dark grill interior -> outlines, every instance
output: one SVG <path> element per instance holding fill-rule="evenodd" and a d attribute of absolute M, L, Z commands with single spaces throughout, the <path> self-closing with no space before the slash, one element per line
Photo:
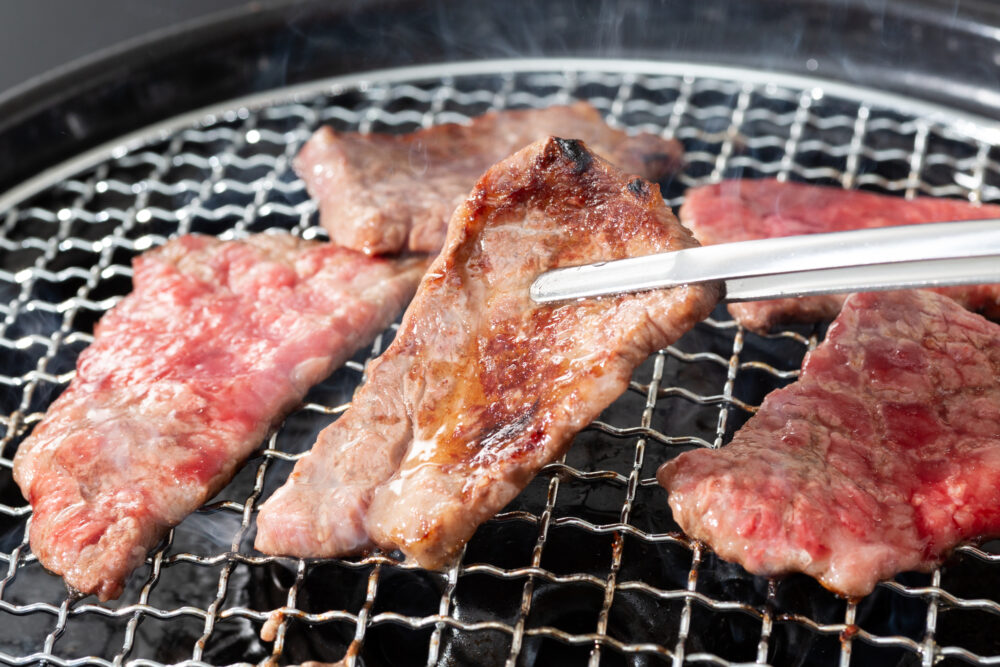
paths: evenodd
<path fill-rule="evenodd" d="M 197 232 L 232 238 L 276 228 L 325 239 L 291 159 L 313 130 L 325 122 L 349 130 L 400 132 L 502 108 L 537 107 L 587 98 L 617 125 L 675 136 L 686 144 L 687 170 L 662 188 L 670 204 L 680 205 L 685 187 L 725 178 L 773 176 L 895 193 L 1000 201 L 998 126 L 902 100 L 803 79 L 777 78 L 754 72 L 663 64 L 572 61 L 518 61 L 388 72 L 325 82 L 232 105 L 148 132 L 138 143 L 82 157 L 55 178 L 27 184 L 0 200 L 0 426 L 0 663 L 129 664 L 337 661 L 367 665 L 452 664 L 772 664 L 779 665 L 1000 664 L 1000 549 L 963 547 L 934 574 L 904 574 L 857 603 L 840 600 L 803 575 L 774 581 L 750 576 L 679 534 L 654 475 L 657 465 L 687 448 L 723 446 L 769 391 L 793 380 L 805 351 L 822 339 L 823 327 L 801 327 L 761 337 L 740 330 L 722 308 L 673 347 L 652 356 L 635 374 L 630 390 L 578 437 L 566 460 L 550 465 L 503 513 L 477 531 L 458 566 L 433 573 L 398 563 L 397 554 L 309 562 L 265 557 L 252 549 L 255 509 L 283 480 L 318 431 L 345 409 L 369 359 L 386 347 L 394 329 L 316 388 L 213 502 L 177 526 L 131 580 L 123 597 L 113 602 L 73 601 L 58 578 L 44 572 L 26 545 L 30 510 L 10 477 L 13 452 L 73 375 L 74 363 L 98 318 L 130 290 L 130 258 L 178 233 Z M 277 639 L 267 644 L 258 637 L 269 617 Z"/>

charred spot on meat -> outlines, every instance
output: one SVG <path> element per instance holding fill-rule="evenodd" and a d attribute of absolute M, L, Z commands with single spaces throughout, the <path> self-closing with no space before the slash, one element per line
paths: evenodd
<path fill-rule="evenodd" d="M 557 144 L 565 156 L 575 164 L 574 173 L 581 174 L 587 170 L 591 163 L 591 154 L 582 145 L 579 140 L 555 138 Z"/>
<path fill-rule="evenodd" d="M 629 182 L 628 187 L 632 193 L 639 197 L 648 197 L 650 194 L 645 182 L 641 179 L 637 178 Z"/>

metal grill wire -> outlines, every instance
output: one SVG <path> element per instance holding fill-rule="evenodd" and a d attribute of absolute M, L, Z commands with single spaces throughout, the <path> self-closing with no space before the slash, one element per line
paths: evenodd
<path fill-rule="evenodd" d="M 653 474 L 660 463 L 689 447 L 721 447 L 767 392 L 794 380 L 802 355 L 822 338 L 822 328 L 800 328 L 760 337 L 737 328 L 723 310 L 637 370 L 629 391 L 580 436 L 565 460 L 549 465 L 515 502 L 476 533 L 460 563 L 444 572 L 426 572 L 401 563 L 391 554 L 310 562 L 265 557 L 252 549 L 255 509 L 282 481 L 318 431 L 342 412 L 363 375 L 364 363 L 386 347 L 394 328 L 315 390 L 214 501 L 175 528 L 132 578 L 122 598 L 105 604 L 70 599 L 58 578 L 44 572 L 26 544 L 30 510 L 11 479 L 13 451 L 72 377 L 76 355 L 90 342 L 93 323 L 129 291 L 130 258 L 178 233 L 201 232 L 232 238 L 279 227 L 308 238 L 326 238 L 290 161 L 303 142 L 324 122 L 346 130 L 398 132 L 474 116 L 491 109 L 537 107 L 587 98 L 616 126 L 677 137 L 686 145 L 687 169 L 663 189 L 670 204 L 678 206 L 687 187 L 736 176 L 804 180 L 913 196 L 921 193 L 980 201 L 1000 199 L 1000 153 L 996 147 L 908 111 L 826 94 L 822 86 L 743 83 L 740 78 L 675 76 L 637 69 L 628 73 L 590 69 L 430 76 L 403 82 L 371 79 L 360 85 L 325 86 L 256 108 L 233 108 L 161 136 L 46 189 L 0 215 L 0 344 L 4 360 L 0 382 L 0 663 L 76 665 L 331 661 L 347 658 L 347 664 L 924 664 L 946 661 L 1000 665 L 1000 556 L 987 548 L 962 547 L 943 568 L 929 575 L 904 574 L 857 603 L 839 600 L 805 577 L 766 581 L 720 561 L 677 531 Z M 273 643 L 257 638 L 270 617 Z"/>

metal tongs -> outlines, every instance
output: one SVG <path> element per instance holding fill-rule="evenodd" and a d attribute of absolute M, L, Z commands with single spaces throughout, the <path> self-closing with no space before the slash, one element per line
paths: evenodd
<path fill-rule="evenodd" d="M 717 280 L 725 280 L 727 301 L 749 301 L 822 294 L 972 284 L 1000 283 L 1000 219 L 980 220 L 909 225 L 736 242 L 552 270 L 539 276 L 530 287 L 531 299 L 540 303 L 677 286 Z"/>

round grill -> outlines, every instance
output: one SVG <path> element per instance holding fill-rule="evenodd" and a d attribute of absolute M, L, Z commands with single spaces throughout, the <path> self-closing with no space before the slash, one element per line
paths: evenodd
<path fill-rule="evenodd" d="M 69 598 L 59 578 L 45 573 L 26 545 L 31 511 L 10 476 L 14 451 L 68 381 L 97 319 L 130 290 L 131 258 L 177 234 L 195 232 L 232 238 L 280 227 L 307 238 L 325 238 L 312 203 L 290 165 L 301 144 L 323 123 L 351 131 L 402 132 L 444 122 L 461 122 L 489 110 L 546 106 L 586 98 L 617 126 L 676 137 L 685 144 L 687 169 L 662 187 L 669 204 L 678 206 L 686 188 L 724 178 L 770 176 L 895 193 L 1000 201 L 1000 125 L 909 100 L 824 82 L 740 70 L 665 63 L 549 60 L 474 63 L 387 71 L 313 83 L 169 121 L 65 163 L 0 198 L 0 426 L 0 663 L 68 665 L 336 661 L 362 665 L 459 664 L 839 664 L 1000 664 L 1000 549 L 964 547 L 932 575 L 904 574 L 856 603 L 837 598 L 803 575 L 766 581 L 722 561 L 678 531 L 654 474 L 659 464 L 689 447 L 723 447 L 769 391 L 793 380 L 805 352 L 823 338 L 822 327 L 797 327 L 762 337 L 741 330 L 722 308 L 677 343 L 653 356 L 635 373 L 630 390 L 579 436 L 565 460 L 548 466 L 506 510 L 478 530 L 456 567 L 437 573 L 401 564 L 395 554 L 307 561 L 262 556 L 252 549 L 256 507 L 281 484 L 318 431 L 343 412 L 364 376 L 364 364 L 387 346 L 395 327 L 310 393 L 215 500 L 175 528 L 134 575 L 120 600 L 101 604 Z M 258 639 L 264 624 L 277 635 L 272 644 Z"/>

